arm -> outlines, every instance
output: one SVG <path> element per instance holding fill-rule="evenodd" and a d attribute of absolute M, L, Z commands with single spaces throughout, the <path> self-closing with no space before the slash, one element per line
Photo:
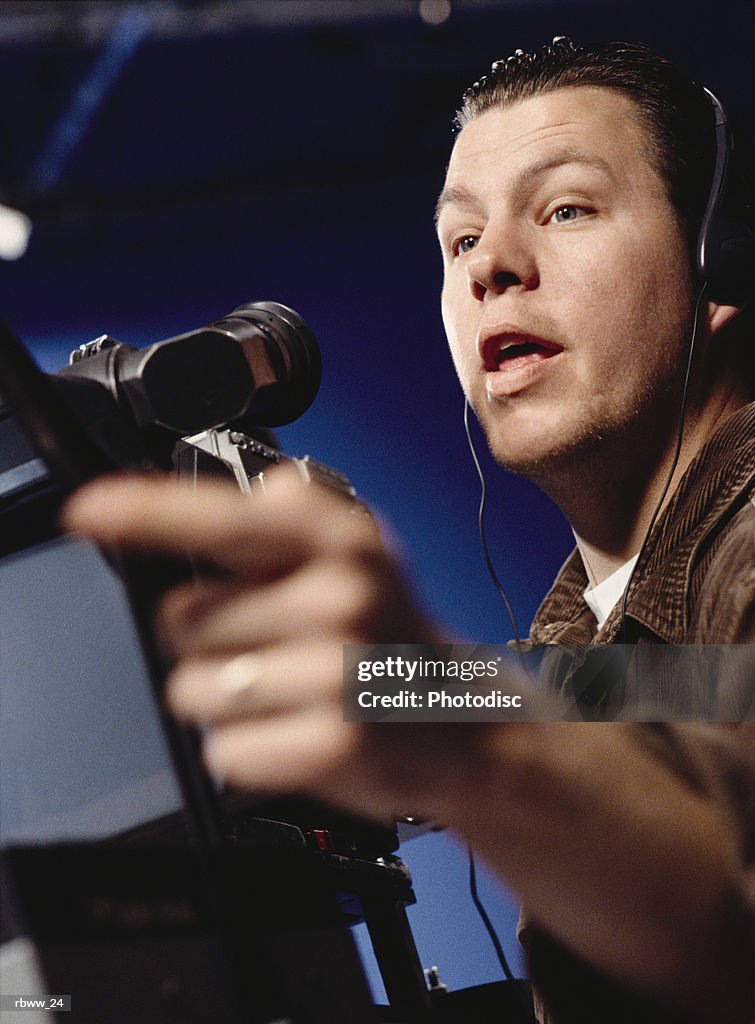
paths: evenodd
<path fill-rule="evenodd" d="M 747 726 L 722 738 L 717 727 L 670 727 L 656 750 L 647 741 L 644 726 L 555 723 L 511 728 L 492 738 L 490 800 L 497 803 L 495 812 L 474 820 L 458 815 L 454 823 L 522 897 L 531 921 L 591 966 L 632 990 L 696 1013 L 694 1021 L 751 1021 L 753 1009 L 752 971 L 755 912 L 755 870 L 744 863 L 755 811 L 755 734 Z M 698 755 L 709 743 L 723 746 L 740 770 L 742 808 L 736 817 L 730 805 L 702 775 L 695 780 L 681 774 L 665 755 L 676 743 Z"/>
<path fill-rule="evenodd" d="M 169 685 L 169 703 L 180 718 L 214 725 L 205 751 L 209 761 L 232 782 L 261 793 L 303 792 L 382 819 L 408 806 L 453 826 L 499 871 L 553 936 L 596 968 L 639 990 L 704 1012 L 702 1019 L 735 1021 L 750 996 L 742 904 L 742 852 L 732 826 L 706 794 L 691 786 L 637 739 L 636 726 L 569 723 L 436 726 L 343 723 L 341 703 L 341 647 L 344 642 L 437 642 L 438 632 L 417 609 L 393 560 L 386 555 L 371 523 L 354 515 L 338 496 L 301 486 L 283 474 L 264 499 L 252 502 L 234 490 L 208 485 L 195 494 L 164 482 L 113 481 L 78 495 L 67 510 L 66 523 L 103 544 L 192 555 L 225 574 L 173 590 L 162 603 L 161 630 L 177 657 Z"/>

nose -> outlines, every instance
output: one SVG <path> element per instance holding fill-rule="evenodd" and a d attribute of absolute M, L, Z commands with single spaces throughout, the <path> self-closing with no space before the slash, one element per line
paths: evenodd
<path fill-rule="evenodd" d="M 534 255 L 525 238 L 517 236 L 511 231 L 493 233 L 488 225 L 474 248 L 467 256 L 466 267 L 470 292 L 475 300 L 482 301 L 488 294 L 499 295 L 512 288 L 531 290 L 539 285 L 539 276 Z"/>

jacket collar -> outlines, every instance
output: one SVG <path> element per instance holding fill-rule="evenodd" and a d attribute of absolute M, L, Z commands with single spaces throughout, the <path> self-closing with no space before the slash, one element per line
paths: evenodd
<path fill-rule="evenodd" d="M 632 579 L 627 602 L 627 616 L 666 643 L 684 644 L 690 623 L 689 592 L 692 576 L 700 554 L 714 529 L 735 512 L 755 483 L 755 403 L 751 403 L 730 416 L 708 440 L 691 463 L 663 513 L 653 528 L 640 564 Z M 614 609 L 597 636 L 594 617 L 582 597 L 588 581 L 579 552 L 575 549 L 567 560 L 536 614 L 529 638 L 533 643 L 610 643 L 617 639 L 621 626 L 619 607 Z"/>

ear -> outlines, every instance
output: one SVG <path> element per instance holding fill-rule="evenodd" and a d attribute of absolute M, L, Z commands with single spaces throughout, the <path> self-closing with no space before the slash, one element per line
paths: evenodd
<path fill-rule="evenodd" d="M 709 301 L 707 305 L 707 318 L 708 328 L 710 336 L 714 336 L 730 323 L 741 311 L 742 307 L 717 303 L 713 301 Z"/>

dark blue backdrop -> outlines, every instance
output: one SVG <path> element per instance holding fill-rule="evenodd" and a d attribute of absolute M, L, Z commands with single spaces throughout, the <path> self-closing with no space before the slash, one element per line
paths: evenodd
<path fill-rule="evenodd" d="M 411 4 L 354 5 L 354 18 L 333 15 L 329 23 L 254 24 L 202 34 L 194 28 L 161 33 L 155 24 L 119 29 L 133 50 L 109 55 L 123 64 L 111 83 L 93 74 L 114 33 L 77 34 L 78 24 L 4 44 L 0 11 L 0 89 L 6 150 L 0 161 L 0 183 L 6 202 L 28 209 L 36 225 L 26 256 L 2 267 L 2 312 L 48 371 L 65 363 L 69 349 L 105 331 L 134 345 L 148 343 L 217 318 L 245 300 L 273 299 L 295 307 L 312 326 L 322 345 L 325 374 L 319 399 L 299 422 L 280 431 L 282 446 L 292 454 L 308 453 L 344 472 L 390 526 L 421 599 L 451 630 L 471 640 L 506 641 L 512 632 L 483 564 L 475 525 L 479 486 L 463 437 L 461 396 L 445 346 L 438 308 L 440 263 L 432 228 L 432 210 L 450 143 L 449 119 L 462 86 L 482 74 L 492 59 L 570 31 L 576 38 L 639 38 L 659 48 L 717 91 L 740 118 L 752 111 L 752 4 L 683 5 L 596 1 L 573 3 L 458 3 L 449 21 L 435 29 L 422 23 Z M 446 836 L 416 839 L 403 853 L 416 875 L 419 904 L 412 915 L 424 964 L 438 963 L 452 987 L 498 978 L 498 967 L 466 894 L 464 856 Z M 570 546 L 570 532 L 556 510 L 530 484 L 500 474 L 487 461 L 491 486 L 489 536 L 495 563 L 524 629 Z M 513 905 L 496 884 L 484 885 L 508 952 L 514 956 Z M 135 5 L 107 4 L 116 16 Z M 220 5 L 199 3 L 185 10 L 212 10 Z"/>

